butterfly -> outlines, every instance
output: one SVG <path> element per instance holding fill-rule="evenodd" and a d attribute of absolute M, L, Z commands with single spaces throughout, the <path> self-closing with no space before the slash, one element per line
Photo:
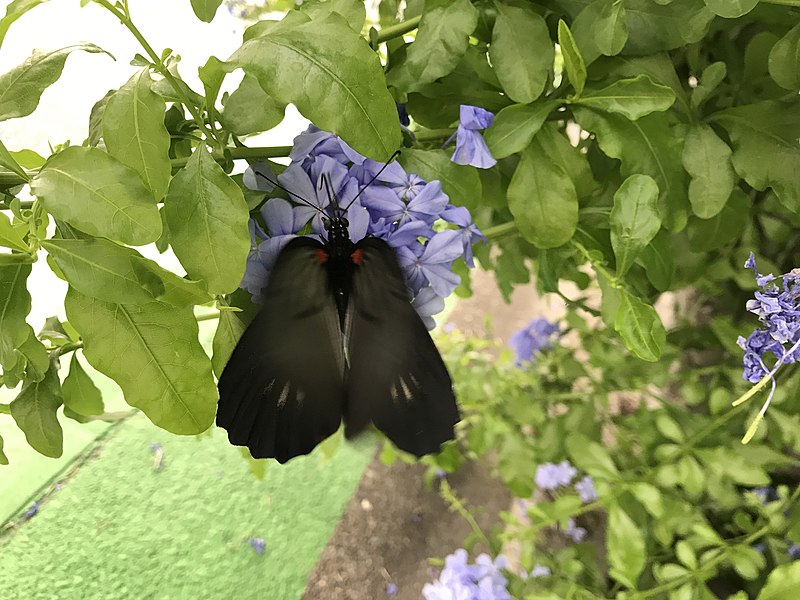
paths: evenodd
<path fill-rule="evenodd" d="M 323 176 L 333 211 L 329 214 L 282 187 L 292 198 L 321 212 L 325 230 L 320 241 L 306 236 L 293 239 L 280 251 L 263 294 L 263 305 L 238 342 L 219 379 L 219 399 L 216 424 L 227 430 L 230 443 L 247 447 L 254 458 L 274 458 L 283 463 L 296 456 L 310 453 L 320 442 L 337 431 L 343 420 L 345 437 L 350 439 L 373 424 L 400 449 L 419 457 L 440 451 L 442 443 L 454 438 L 454 428 L 460 417 L 449 373 L 422 320 L 411 304 L 407 287 L 393 249 L 380 238 L 368 237 L 354 243 L 348 233 L 347 209 L 381 173 L 377 173 L 343 209 Z"/>

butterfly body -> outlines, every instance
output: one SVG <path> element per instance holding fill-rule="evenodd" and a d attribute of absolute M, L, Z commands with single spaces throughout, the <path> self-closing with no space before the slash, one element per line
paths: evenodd
<path fill-rule="evenodd" d="M 293 238 L 281 251 L 264 292 L 263 307 L 237 344 L 219 381 L 220 398 L 216 424 L 226 429 L 231 443 L 248 447 L 255 458 L 275 457 L 280 463 L 307 453 L 345 422 L 345 435 L 351 438 L 372 423 L 400 448 L 418 456 L 439 451 L 442 443 L 454 437 L 454 427 L 459 418 L 450 376 L 421 319 L 410 304 L 405 281 L 392 248 L 384 241 L 370 236 L 354 244 L 349 237 L 346 218 L 340 216 L 324 219 L 327 237 L 324 243 L 308 237 Z"/>

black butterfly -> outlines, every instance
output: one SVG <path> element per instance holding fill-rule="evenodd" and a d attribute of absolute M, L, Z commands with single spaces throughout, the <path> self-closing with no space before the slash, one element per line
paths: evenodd
<path fill-rule="evenodd" d="M 372 423 L 401 449 L 417 456 L 438 452 L 443 442 L 454 438 L 454 427 L 459 419 L 451 378 L 422 320 L 411 305 L 405 281 L 392 248 L 380 238 L 368 237 L 354 244 L 349 238 L 346 208 L 341 208 L 328 187 L 334 214 L 322 217 L 328 238 L 324 243 L 308 237 L 296 237 L 280 252 L 263 295 L 263 307 L 238 342 L 220 378 L 216 423 L 227 430 L 230 443 L 248 447 L 253 458 L 276 458 L 281 464 L 296 456 L 306 454 L 345 423 L 345 437 L 353 437 Z"/>

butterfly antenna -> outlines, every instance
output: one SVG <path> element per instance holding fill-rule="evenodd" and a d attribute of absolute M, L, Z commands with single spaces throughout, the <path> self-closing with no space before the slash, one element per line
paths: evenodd
<path fill-rule="evenodd" d="M 337 214 L 341 211 L 336 195 L 332 192 L 332 187 L 329 176 L 326 172 L 321 174 L 321 179 L 325 186 L 329 201 L 334 208 L 335 214 Z"/>
<path fill-rule="evenodd" d="M 282 190 L 291 196 L 298 201 L 324 215 L 324 211 L 301 196 L 298 195 L 279 184 L 279 183 L 263 173 L 260 172 L 257 174 L 265 179 L 275 187 Z"/>
<path fill-rule="evenodd" d="M 388 166 L 394 159 L 400 155 L 401 151 L 397 149 L 391 156 L 387 162 L 381 168 L 376 175 L 371 178 L 371 180 L 362 187 L 360 189 L 354 198 L 350 202 L 344 210 L 346 212 L 352 205 L 360 196 L 380 175 Z"/>

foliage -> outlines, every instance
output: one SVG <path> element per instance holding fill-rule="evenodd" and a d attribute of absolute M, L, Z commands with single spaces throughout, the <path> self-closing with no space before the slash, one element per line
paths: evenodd
<path fill-rule="evenodd" d="M 132 79 L 96 102 L 84 144 L 56 146 L 50 157 L 0 145 L 0 277 L 0 362 L 3 386 L 22 388 L 11 405 L 3 406 L 37 450 L 52 457 L 61 454 L 60 404 L 84 421 L 100 413 L 98 394 L 73 360 L 69 377 L 59 385 L 59 357 L 76 351 L 121 385 L 128 401 L 169 432 L 194 435 L 210 427 L 217 399 L 210 360 L 199 345 L 193 306 L 215 304 L 223 316 L 213 350 L 216 374 L 253 307 L 238 287 L 249 254 L 247 216 L 256 217 L 265 195 L 247 189 L 233 171 L 235 163 L 289 155 L 289 147 L 248 147 L 246 137 L 278 125 L 287 103 L 369 159 L 383 162 L 402 144 L 404 167 L 428 181 L 439 180 L 451 203 L 466 207 L 491 244 L 473 249 L 482 267 L 493 271 L 504 295 L 535 277 L 539 291 L 562 295 L 568 310 L 562 332 L 571 334 L 581 353 L 565 342 L 537 357 L 535 368 L 518 369 L 508 358 L 495 362 L 484 343 L 453 340 L 448 355 L 465 413 L 460 440 L 434 460 L 447 471 L 465 458 L 496 451 L 500 476 L 519 498 L 533 494 L 535 465 L 569 460 L 596 485 L 598 499 L 586 504 L 571 490 L 553 490 L 505 534 L 521 542 L 523 567 L 553 573 L 509 582 L 517 597 L 711 597 L 726 585 L 775 599 L 799 579 L 784 550 L 800 535 L 790 504 L 797 498 L 798 397 L 794 364 L 785 366 L 770 410 L 748 446 L 738 442 L 754 414 L 746 402 L 731 410 L 730 402 L 746 390 L 737 339 L 757 326 L 744 308 L 755 283 L 742 264 L 755 251 L 761 272 L 787 273 L 800 264 L 800 78 L 800 8 L 795 0 L 548 0 L 539 4 L 517 0 L 437 0 L 381 1 L 376 26 L 368 28 L 361 0 L 306 1 L 280 21 L 258 21 L 246 30 L 241 47 L 225 60 L 211 56 L 199 72 L 204 89 L 192 90 L 181 78 L 177 56 L 151 47 L 130 17 L 127 1 L 92 0 L 115 16 L 143 46 Z M 27 117 L 62 71 L 71 51 L 102 52 L 96 45 L 86 44 L 35 54 L 0 78 L 0 120 Z M 37 335 L 25 320 L 31 306 L 25 280 L 45 249 L 49 269 L 69 283 L 66 323 L 53 320 Z M 453 164 L 441 149 L 457 128 L 493 154 L 491 169 Z M 545 543 L 543 532 L 578 527 L 572 517 L 590 529 L 606 551 L 597 555 L 590 544 Z M 135 247 L 152 243 L 173 249 L 189 276 L 179 277 L 144 258 Z M 458 122 L 465 104 L 496 114 L 483 134 Z M 666 328 L 653 304 L 678 290 L 685 301 Z M 17 18 L 41 4 L 38 0 L 15 0 L 0 23 L 0 39 Z M 198 19 L 213 20 L 220 0 L 192 0 Z M 238 68 L 246 75 L 236 92 L 219 96 L 223 79 Z M 774 487 L 776 497 L 762 504 L 748 489 Z M 462 294 L 469 294 L 468 270 L 457 262 Z M 560 282 L 574 282 L 582 297 L 565 297 Z M 409 127 L 401 126 L 397 104 L 412 118 Z"/>

